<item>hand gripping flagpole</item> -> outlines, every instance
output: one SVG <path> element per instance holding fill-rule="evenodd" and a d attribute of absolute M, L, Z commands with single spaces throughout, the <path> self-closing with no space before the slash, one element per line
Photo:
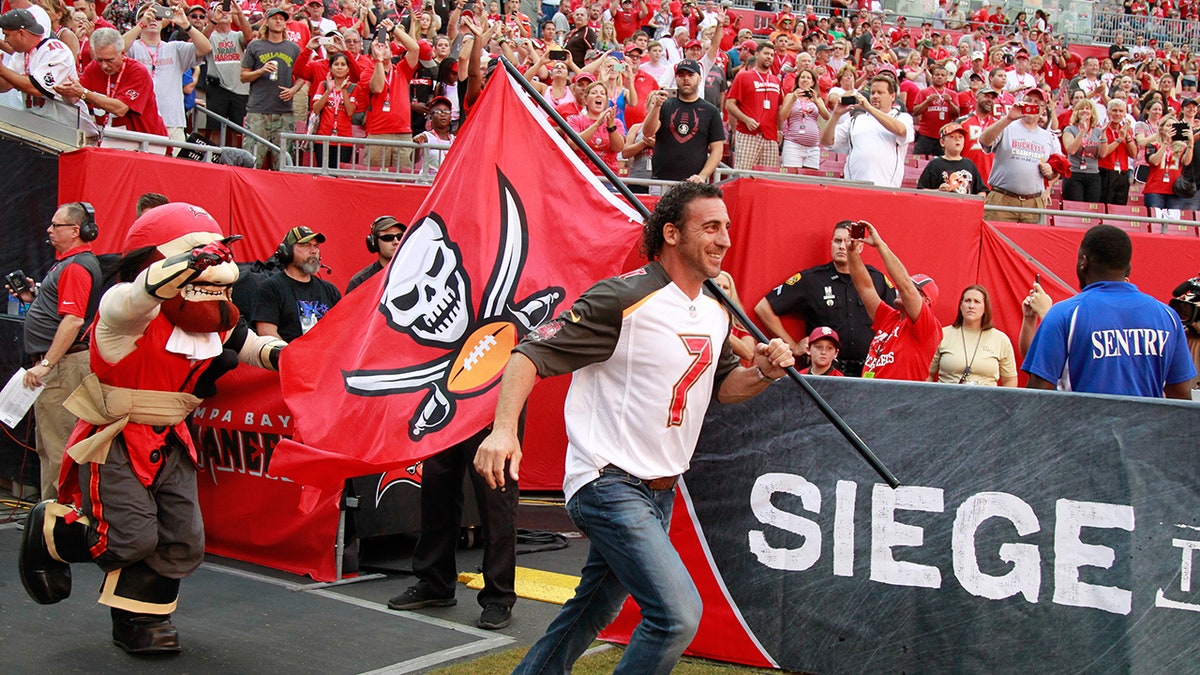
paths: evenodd
<path fill-rule="evenodd" d="M 517 82 L 605 177 L 644 218 L 649 218 L 650 212 L 628 187 L 561 116 L 534 88 L 506 57 L 499 58 L 511 78 Z M 799 386 L 825 416 L 887 484 L 894 488 L 899 487 L 899 481 L 850 426 L 799 373 L 793 366 L 786 369 L 788 377 Z M 704 284 L 718 300 L 753 336 L 760 343 L 769 343 L 768 339 L 737 305 L 719 288 L 712 279 L 707 279 Z"/>

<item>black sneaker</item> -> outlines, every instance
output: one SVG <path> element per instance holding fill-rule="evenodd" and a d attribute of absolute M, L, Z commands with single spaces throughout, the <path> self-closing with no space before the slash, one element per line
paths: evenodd
<path fill-rule="evenodd" d="M 428 607 L 442 607 L 455 605 L 457 601 L 453 596 L 444 598 L 432 597 L 416 585 L 407 589 L 404 593 L 389 600 L 387 606 L 394 610 L 413 610 Z"/>
<path fill-rule="evenodd" d="M 511 621 L 511 610 L 508 606 L 498 603 L 490 603 L 484 609 L 477 623 L 478 627 L 489 630 L 496 630 L 504 628 L 510 625 Z"/>

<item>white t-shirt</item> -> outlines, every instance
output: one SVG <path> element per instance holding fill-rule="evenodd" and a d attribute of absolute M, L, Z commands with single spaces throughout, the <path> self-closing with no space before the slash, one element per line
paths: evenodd
<path fill-rule="evenodd" d="M 168 128 L 186 126 L 182 78 L 185 71 L 193 68 L 198 64 L 195 45 L 189 42 L 161 42 L 153 49 L 141 40 L 136 40 L 125 53 L 151 70 L 158 109 L 164 123 Z"/>
<path fill-rule="evenodd" d="M 15 98 L 7 100 L 3 104 L 23 109 L 72 127 L 80 128 L 88 138 L 97 136 L 97 130 L 91 115 L 84 103 L 80 101 L 73 105 L 64 103 L 53 87 L 76 78 L 77 73 L 75 60 L 69 48 L 61 41 L 51 38 L 42 40 L 30 54 L 15 52 L 6 58 L 7 65 L 16 72 L 26 74 L 36 89 L 41 93 L 42 97 L 30 96 L 14 89 L 9 94 L 15 93 Z M 16 101 L 14 106 L 9 100 Z"/>
<path fill-rule="evenodd" d="M 914 139 L 914 126 L 912 116 L 896 108 L 889 114 L 905 126 L 906 133 L 903 139 L 889 131 L 869 113 L 863 112 L 856 115 L 846 115 L 839 120 L 835 133 L 835 141 L 829 148 L 833 152 L 847 154 L 844 177 L 850 180 L 868 181 L 878 186 L 900 187 L 904 177 L 904 163 L 907 147 Z"/>
<path fill-rule="evenodd" d="M 1004 91 L 1011 92 L 1022 91 L 1036 86 L 1036 80 L 1032 73 L 1019 74 L 1014 70 L 1006 73 L 1006 82 L 1004 86 Z"/>

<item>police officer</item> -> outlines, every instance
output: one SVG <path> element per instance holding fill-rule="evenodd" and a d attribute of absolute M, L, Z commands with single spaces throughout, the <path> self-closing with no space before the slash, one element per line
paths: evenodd
<path fill-rule="evenodd" d="M 827 326 L 836 331 L 842 340 L 837 366 L 846 376 L 859 377 L 873 335 L 870 319 L 849 275 L 848 250 L 851 241 L 849 229 L 853 222 L 846 220 L 835 224 L 831 246 L 833 261 L 797 273 L 768 293 L 755 307 L 755 313 L 770 334 L 787 342 L 797 357 L 807 354 L 807 336 L 797 342 L 785 328 L 779 317 L 789 315 L 798 316 L 806 323 L 801 336 L 806 336 L 814 327 Z M 895 298 L 895 290 L 878 269 L 867 267 L 880 297 L 890 305 Z"/>
<path fill-rule="evenodd" d="M 62 404 L 89 373 L 88 343 L 85 333 L 95 317 L 102 283 L 100 265 L 90 246 L 97 233 L 91 206 L 80 202 L 63 204 L 55 213 L 47 228 L 48 242 L 55 248 L 56 260 L 39 287 L 33 288 L 33 279 L 25 279 L 30 289 L 17 295 L 23 302 L 32 302 L 26 314 L 24 325 L 24 350 L 31 360 L 31 367 L 25 372 L 24 385 L 29 389 L 46 386 L 34 403 L 36 426 L 36 447 L 40 462 L 41 499 L 57 498 L 57 481 L 66 442 L 77 421 L 75 416 L 63 408 Z"/>

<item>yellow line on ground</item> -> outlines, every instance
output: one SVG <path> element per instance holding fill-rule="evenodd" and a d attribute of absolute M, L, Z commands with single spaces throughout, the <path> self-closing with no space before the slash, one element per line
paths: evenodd
<path fill-rule="evenodd" d="M 579 577 L 522 567 L 516 567 L 515 590 L 518 597 L 562 605 L 574 595 L 574 590 L 579 582 Z M 458 581 L 465 584 L 468 588 L 479 590 L 483 588 L 483 579 L 482 574 L 463 572 L 459 574 Z"/>

